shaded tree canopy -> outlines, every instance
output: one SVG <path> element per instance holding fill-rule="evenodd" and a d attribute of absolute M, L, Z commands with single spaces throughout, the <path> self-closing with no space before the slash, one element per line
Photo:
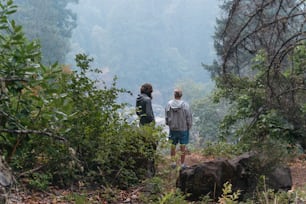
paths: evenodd
<path fill-rule="evenodd" d="M 305 82 L 306 78 L 305 73 L 305 26 L 306 2 L 301 0 L 257 0 L 253 1 L 245 0 L 225 1 L 221 8 L 229 15 L 219 20 L 215 35 L 215 47 L 217 51 L 218 58 L 213 65 L 208 68 L 216 79 L 218 87 L 222 89 L 222 95 L 236 102 L 237 108 L 235 115 L 235 119 L 227 120 L 227 125 L 232 125 L 242 119 L 247 119 L 247 130 L 255 130 L 257 136 L 262 135 L 273 135 L 270 130 L 272 129 L 281 135 L 296 140 L 304 141 L 305 133 L 305 105 L 306 89 Z"/>

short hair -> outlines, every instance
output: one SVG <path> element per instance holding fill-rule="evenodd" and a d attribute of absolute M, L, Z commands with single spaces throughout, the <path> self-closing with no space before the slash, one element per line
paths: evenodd
<path fill-rule="evenodd" d="M 146 83 L 141 86 L 140 91 L 141 93 L 150 94 L 153 92 L 153 88 L 151 84 L 150 83 Z"/>
<path fill-rule="evenodd" d="M 174 97 L 177 98 L 181 98 L 182 96 L 182 90 L 178 88 L 174 89 Z"/>

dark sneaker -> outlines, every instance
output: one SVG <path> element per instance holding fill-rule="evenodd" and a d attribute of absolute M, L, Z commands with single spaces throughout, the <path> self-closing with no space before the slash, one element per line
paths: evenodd
<path fill-rule="evenodd" d="M 188 166 L 184 164 L 182 164 L 181 167 L 181 169 L 185 169 L 189 167 Z"/>

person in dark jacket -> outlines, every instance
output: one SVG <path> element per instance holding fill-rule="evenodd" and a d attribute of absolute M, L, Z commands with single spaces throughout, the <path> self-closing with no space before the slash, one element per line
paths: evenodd
<path fill-rule="evenodd" d="M 147 83 L 146 83 L 141 86 L 140 91 L 136 99 L 136 113 L 140 120 L 138 125 L 142 126 L 155 123 L 155 119 L 152 106 L 152 95 L 153 89 L 151 84 Z M 154 176 L 156 171 L 155 162 L 155 158 L 148 159 L 150 160 L 145 159 L 140 161 L 141 165 L 147 170 L 147 175 L 148 177 L 152 177 Z M 147 146 L 146 148 L 150 149 L 155 154 L 157 146 L 157 141 L 155 142 L 153 141 L 149 138 L 143 137 L 144 141 L 145 142 Z"/>
<path fill-rule="evenodd" d="M 143 125 L 151 123 L 155 123 L 155 119 L 152 106 L 152 95 L 153 89 L 151 84 L 147 83 L 146 83 L 142 85 L 140 89 L 140 93 L 137 98 L 136 101 L 136 113 L 139 117 L 140 119 L 140 125 Z"/>
<path fill-rule="evenodd" d="M 180 142 L 181 158 L 181 167 L 184 168 L 186 167 L 185 162 L 186 146 L 189 142 L 189 131 L 192 126 L 192 114 L 188 103 L 182 100 L 181 101 L 182 93 L 182 89 L 174 89 L 174 99 L 170 100 L 167 104 L 165 110 L 165 122 L 169 127 L 169 139 L 172 143 L 171 150 L 171 157 L 174 158 L 176 154 L 176 145 Z M 176 161 L 171 166 L 176 168 Z"/>

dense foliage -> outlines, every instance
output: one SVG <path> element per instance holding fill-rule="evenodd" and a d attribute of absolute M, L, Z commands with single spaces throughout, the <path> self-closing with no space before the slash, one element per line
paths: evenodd
<path fill-rule="evenodd" d="M 102 80 L 92 80 L 89 76 L 94 74 L 98 77 L 101 72 L 95 69 L 91 69 L 90 63 L 94 60 L 83 54 L 78 54 L 75 59 L 78 68 L 72 71 L 70 67 L 56 64 L 47 67 L 41 63 L 41 54 L 39 45 L 35 41 L 29 42 L 25 37 L 21 27 L 16 25 L 14 21 L 7 18 L 17 10 L 12 1 L 9 0 L 0 4 L 2 10 L 0 18 L 1 25 L 0 29 L 1 34 L 0 43 L 1 54 L 0 71 L 1 87 L 0 110 L 1 123 L 0 128 L 0 139 L 1 153 L 12 167 L 18 177 L 26 177 L 29 185 L 39 188 L 45 188 L 50 184 L 65 185 L 89 181 L 93 184 L 111 184 L 125 187 L 139 181 L 147 176 L 146 166 L 138 166 L 148 161 L 153 161 L 156 155 L 154 146 L 161 136 L 158 129 L 150 126 L 139 128 L 135 120 L 131 122 L 129 114 L 124 113 L 125 104 L 117 104 L 117 99 L 120 94 L 127 94 L 126 90 L 116 88 L 116 78 L 108 87 Z"/>
<path fill-rule="evenodd" d="M 305 78 L 305 27 L 304 23 L 305 7 L 305 1 L 266 1 L 258 0 L 250 2 L 249 0 L 225 1 L 222 7 L 227 16 L 218 20 L 218 25 L 215 36 L 215 42 L 218 58 L 212 66 L 208 67 L 215 79 L 219 89 L 217 96 L 226 98 L 232 102 L 233 106 L 232 112 L 223 120 L 224 136 L 236 135 L 239 140 L 248 143 L 254 147 L 254 142 L 259 143 L 272 140 L 285 141 L 292 144 L 299 143 L 305 148 L 306 129 L 305 118 L 305 99 L 306 95 Z M 271 145 L 268 141 L 267 146 Z"/>
<path fill-rule="evenodd" d="M 202 146 L 206 143 L 211 142 L 215 142 L 219 140 L 223 140 L 225 141 L 233 139 L 231 138 L 223 138 L 220 136 L 219 127 L 221 123 L 222 120 L 226 114 L 228 109 L 229 109 L 229 104 L 224 101 L 218 103 L 214 103 L 212 96 L 206 96 L 201 99 L 195 100 L 192 105 L 193 110 L 194 114 L 194 124 L 193 131 L 198 134 L 199 134 L 200 142 L 199 144 Z"/>

